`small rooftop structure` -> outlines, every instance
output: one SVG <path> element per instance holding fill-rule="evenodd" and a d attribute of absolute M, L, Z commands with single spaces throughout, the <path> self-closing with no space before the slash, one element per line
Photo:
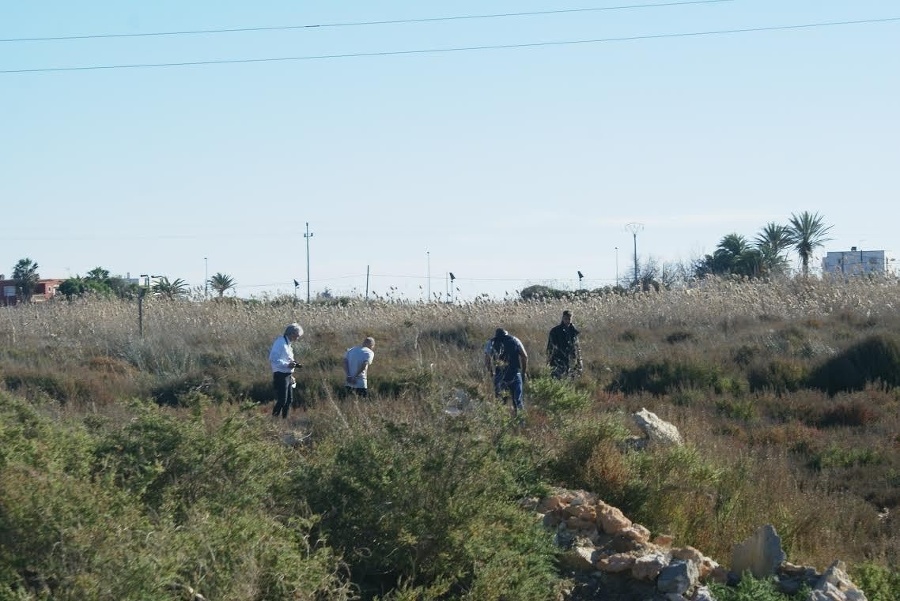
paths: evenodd
<path fill-rule="evenodd" d="M 848 251 L 827 252 L 822 263 L 823 273 L 846 277 L 855 275 L 876 274 L 883 275 L 893 273 L 894 261 L 885 250 L 861 250 L 854 246 Z"/>

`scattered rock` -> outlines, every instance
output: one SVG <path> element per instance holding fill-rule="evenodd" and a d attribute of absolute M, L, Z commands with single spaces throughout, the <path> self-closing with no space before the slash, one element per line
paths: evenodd
<path fill-rule="evenodd" d="M 786 555 L 781 546 L 781 540 L 773 526 L 766 525 L 758 529 L 756 533 L 748 539 L 734 547 L 731 559 L 731 570 L 739 577 L 747 570 L 756 578 L 761 579 L 766 578 L 775 574 L 778 567 L 786 560 Z"/>
<path fill-rule="evenodd" d="M 636 424 L 646 436 L 650 445 L 671 446 L 681 446 L 683 442 L 682 438 L 676 426 L 661 419 L 653 413 L 642 407 L 642 410 L 631 415 Z"/>
<path fill-rule="evenodd" d="M 708 587 L 710 583 L 735 584 L 746 570 L 758 578 L 775 577 L 781 592 L 792 595 L 806 585 L 812 591 L 807 601 L 866 601 L 865 594 L 850 581 L 842 562 L 835 562 L 821 575 L 813 568 L 788 563 L 777 533 L 772 525 L 764 525 L 751 537 L 735 547 L 730 571 L 691 546 L 673 547 L 673 537 L 663 534 L 653 535 L 647 528 L 628 519 L 619 509 L 607 504 L 590 492 L 559 489 L 544 499 L 529 501 L 527 505 L 536 512 L 539 520 L 554 532 L 556 544 L 563 549 L 561 564 L 571 575 L 573 586 L 562 598 L 566 601 L 716 601 Z"/>

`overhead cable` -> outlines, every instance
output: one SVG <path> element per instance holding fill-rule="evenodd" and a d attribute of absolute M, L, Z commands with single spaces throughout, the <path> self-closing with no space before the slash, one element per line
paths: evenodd
<path fill-rule="evenodd" d="M 47 67 L 0 70 L 0 74 L 13 74 L 107 70 L 201 66 L 327 60 L 353 58 L 398 56 L 529 48 L 578 45 L 710 36 L 794 30 L 841 26 L 887 23 L 900 21 L 900 16 L 870 19 L 809 23 L 778 26 L 766 26 L 747 28 L 668 33 L 604 38 L 472 46 L 347 53 L 318 55 L 232 59 L 221 59 L 175 62 L 95 65 L 68 67 Z"/>
<path fill-rule="evenodd" d="M 203 35 L 329 28 L 431 23 L 437 22 L 554 15 L 578 13 L 671 7 L 729 2 L 735 0 L 683 0 L 671 2 L 626 5 L 607 7 L 590 7 L 537 11 L 531 11 L 485 14 L 457 15 L 438 17 L 323 23 L 317 24 L 247 27 L 151 32 L 92 34 L 34 37 L 8 38 L 0 38 L 0 43 L 33 42 L 66 41 L 102 39 Z"/>

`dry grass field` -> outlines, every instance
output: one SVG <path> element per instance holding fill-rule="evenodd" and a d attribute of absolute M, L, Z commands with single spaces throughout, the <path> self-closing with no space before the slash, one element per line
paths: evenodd
<path fill-rule="evenodd" d="M 333 471 L 341 458 L 341 443 L 363 433 L 372 441 L 399 424 L 439 439 L 447 430 L 445 409 L 467 398 L 466 412 L 489 414 L 480 433 L 475 419 L 462 444 L 475 446 L 506 414 L 498 409 L 481 362 L 481 347 L 498 326 L 521 338 L 530 355 L 526 424 L 508 437 L 507 455 L 520 463 L 510 468 L 523 496 L 556 485 L 593 490 L 656 533 L 667 533 L 727 565 L 731 547 L 763 524 L 773 524 L 783 538 L 789 560 L 823 569 L 835 559 L 895 574 L 900 552 L 900 300 L 898 281 L 857 279 L 851 281 L 789 280 L 778 283 L 711 281 L 690 290 L 582 296 L 560 300 L 449 305 L 340 299 L 327 303 L 144 300 L 140 325 L 137 302 L 92 299 L 0 309 L 0 392 L 22 399 L 58 423 L 102 420 L 106 428 L 126 428 L 146 404 L 175 417 L 202 415 L 207 428 L 225 427 L 239 406 L 257 420 L 272 407 L 267 355 L 271 342 L 289 322 L 298 321 L 306 331 L 298 343 L 298 390 L 309 407 L 283 423 L 262 419 L 261 436 L 277 439 L 281 428 L 310 435 L 301 458 L 318 474 L 327 453 Z M 570 383 L 550 380 L 544 352 L 548 332 L 567 308 L 580 331 L 585 371 Z M 677 426 L 687 443 L 682 449 L 635 453 L 619 443 L 635 431 L 628 414 L 644 407 Z M 343 352 L 367 336 L 377 339 L 368 402 L 344 398 L 341 362 Z M 418 443 L 414 437 L 404 452 L 415 456 Z M 354 572 L 347 545 L 339 548 Z M 330 540 L 341 540 L 341 529 L 334 527 Z"/>

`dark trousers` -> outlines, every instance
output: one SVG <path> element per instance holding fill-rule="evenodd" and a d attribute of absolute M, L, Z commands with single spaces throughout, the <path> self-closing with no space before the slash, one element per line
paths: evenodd
<path fill-rule="evenodd" d="M 569 374 L 570 367 L 570 361 L 568 356 L 564 355 L 553 355 L 550 360 L 551 372 L 551 377 L 555 379 L 560 379 Z"/>
<path fill-rule="evenodd" d="M 272 412 L 273 417 L 280 414 L 282 418 L 286 418 L 293 399 L 291 384 L 291 374 L 282 372 L 273 372 L 273 386 L 276 398 L 276 402 Z"/>

